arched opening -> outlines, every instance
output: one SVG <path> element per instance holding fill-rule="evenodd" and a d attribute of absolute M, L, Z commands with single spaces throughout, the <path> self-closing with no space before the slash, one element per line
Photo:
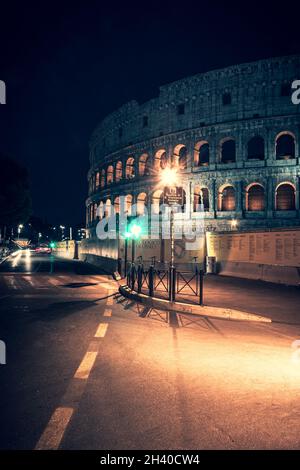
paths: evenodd
<path fill-rule="evenodd" d="M 263 211 L 265 208 L 265 194 L 264 187 L 261 185 L 257 183 L 252 183 L 248 188 L 246 192 L 246 210 L 249 211 Z"/>
<path fill-rule="evenodd" d="M 105 185 L 105 172 L 104 168 L 101 172 L 101 179 L 100 184 L 102 189 Z"/>
<path fill-rule="evenodd" d="M 154 191 L 152 195 L 152 207 L 151 209 L 153 214 L 159 214 L 159 209 L 163 202 L 163 191 L 158 189 L 159 190 Z"/>
<path fill-rule="evenodd" d="M 96 174 L 96 190 L 98 190 L 100 183 L 100 175 L 98 171 Z"/>
<path fill-rule="evenodd" d="M 198 185 L 194 187 L 194 204 L 193 208 L 194 212 L 209 211 L 209 193 L 208 188 L 204 187 L 200 187 Z"/>
<path fill-rule="evenodd" d="M 120 198 L 118 195 L 116 198 L 115 196 L 114 203 L 114 212 L 115 214 L 119 214 L 120 212 Z"/>
<path fill-rule="evenodd" d="M 93 208 L 93 220 L 96 220 L 98 215 L 98 210 L 97 203 L 94 203 Z"/>
<path fill-rule="evenodd" d="M 235 190 L 233 186 L 228 185 L 219 190 L 219 199 L 218 203 L 220 212 L 221 211 L 234 211 L 236 207 L 236 203 Z"/>
<path fill-rule="evenodd" d="M 220 162 L 223 163 L 232 163 L 236 161 L 236 144 L 233 138 L 227 138 L 221 142 L 221 149 Z"/>
<path fill-rule="evenodd" d="M 295 138 L 293 134 L 289 132 L 286 131 L 281 133 L 276 137 L 276 159 L 279 160 L 283 159 L 284 160 L 295 158 Z"/>
<path fill-rule="evenodd" d="M 290 183 L 283 183 L 278 186 L 276 190 L 275 203 L 276 210 L 280 211 L 284 211 L 295 210 L 295 187 Z"/>
<path fill-rule="evenodd" d="M 248 141 L 247 148 L 247 156 L 248 160 L 264 160 L 265 156 L 264 143 L 264 139 L 260 136 L 254 136 Z"/>
<path fill-rule="evenodd" d="M 154 168 L 157 172 L 158 171 L 161 169 L 165 169 L 168 164 L 169 160 L 166 153 L 165 149 L 160 149 L 155 153 L 154 160 Z"/>
<path fill-rule="evenodd" d="M 102 200 L 99 204 L 97 211 L 97 216 L 100 218 L 98 219 L 102 219 L 104 215 L 104 205 Z"/>
<path fill-rule="evenodd" d="M 129 157 L 126 162 L 125 173 L 126 179 L 131 179 L 135 177 L 134 160 L 134 158 L 133 157 Z"/>
<path fill-rule="evenodd" d="M 209 164 L 209 143 L 206 141 L 200 141 L 195 145 L 194 154 L 194 160 L 195 166 L 208 166 Z"/>
<path fill-rule="evenodd" d="M 144 215 L 147 203 L 147 194 L 145 193 L 140 193 L 137 198 L 137 215 Z"/>
<path fill-rule="evenodd" d="M 149 165 L 147 165 L 148 160 L 149 158 L 148 154 L 142 154 L 139 159 L 139 176 L 144 176 L 149 175 Z"/>
<path fill-rule="evenodd" d="M 113 183 L 113 166 L 111 165 L 109 165 L 107 169 L 107 183 L 108 185 L 112 183 Z"/>
<path fill-rule="evenodd" d="M 119 182 L 122 178 L 122 163 L 123 162 L 119 161 L 116 163 L 115 174 L 115 178 L 116 182 Z"/>
<path fill-rule="evenodd" d="M 130 195 L 126 195 L 125 200 L 125 212 L 128 214 L 126 215 L 131 215 L 132 211 L 132 202 L 133 198 L 132 195 L 128 194 Z"/>
<path fill-rule="evenodd" d="M 104 206 L 104 213 L 105 217 L 110 217 L 111 215 L 111 200 L 109 199 L 107 199 Z"/>
<path fill-rule="evenodd" d="M 180 170 L 183 170 L 187 168 L 187 149 L 185 145 L 181 144 L 178 144 L 174 149 L 174 165 L 179 167 Z"/>

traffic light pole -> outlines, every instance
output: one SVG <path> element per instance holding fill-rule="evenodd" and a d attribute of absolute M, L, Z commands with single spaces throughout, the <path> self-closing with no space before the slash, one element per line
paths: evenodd
<path fill-rule="evenodd" d="M 132 245 L 131 250 L 132 263 L 134 263 L 135 255 L 135 242 L 134 237 L 132 237 L 131 242 Z"/>
<path fill-rule="evenodd" d="M 128 241 L 126 236 L 125 239 L 125 249 L 124 266 L 124 276 L 126 279 L 127 271 L 127 255 Z"/>
<path fill-rule="evenodd" d="M 171 248 L 171 257 L 170 270 L 169 283 L 170 281 L 169 290 L 169 299 L 171 302 L 175 301 L 175 289 L 176 275 L 174 263 L 174 215 L 172 207 L 170 209 L 170 228 Z"/>

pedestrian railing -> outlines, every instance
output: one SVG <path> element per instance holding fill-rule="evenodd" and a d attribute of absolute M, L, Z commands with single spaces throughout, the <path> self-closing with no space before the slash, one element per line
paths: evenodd
<path fill-rule="evenodd" d="M 178 266 L 172 267 L 165 264 L 148 265 L 131 263 L 127 270 L 127 284 L 130 289 L 139 293 L 143 293 L 152 297 L 166 298 L 172 301 L 182 301 L 190 303 L 203 305 L 203 291 L 204 271 L 196 263 L 189 272 L 186 268 L 183 270 Z"/>

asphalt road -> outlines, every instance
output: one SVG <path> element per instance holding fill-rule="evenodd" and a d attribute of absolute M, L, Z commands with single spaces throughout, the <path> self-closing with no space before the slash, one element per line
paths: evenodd
<path fill-rule="evenodd" d="M 0 264 L 0 339 L 6 343 L 6 365 L 0 365 L 1 398 L 0 403 L 1 426 L 0 445 L 2 449 L 259 449 L 295 449 L 300 447 L 300 362 L 291 344 L 300 337 L 300 325 L 283 323 L 261 324 L 199 318 L 151 310 L 119 297 L 115 281 L 80 262 L 61 260 L 48 255 L 39 256 L 25 252 Z M 232 285 L 238 286 L 239 296 L 244 295 L 239 281 L 231 280 Z"/>

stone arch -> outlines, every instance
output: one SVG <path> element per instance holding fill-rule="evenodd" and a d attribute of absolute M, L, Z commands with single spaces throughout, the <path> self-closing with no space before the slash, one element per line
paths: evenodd
<path fill-rule="evenodd" d="M 104 206 L 104 213 L 105 217 L 110 217 L 111 215 L 112 206 L 111 205 L 111 200 L 108 198 L 105 203 Z"/>
<path fill-rule="evenodd" d="M 122 179 L 122 161 L 118 161 L 116 164 L 115 171 L 115 181 L 118 182 Z"/>
<path fill-rule="evenodd" d="M 295 158 L 295 147 L 296 141 L 295 136 L 292 132 L 288 131 L 282 131 L 276 136 L 275 141 L 275 151 L 276 159 L 279 160 L 286 160 L 290 159 Z"/>
<path fill-rule="evenodd" d="M 236 192 L 234 186 L 230 184 L 225 184 L 219 188 L 218 197 L 218 210 L 221 211 L 234 211 L 236 208 Z"/>
<path fill-rule="evenodd" d="M 209 145 L 208 141 L 204 140 L 200 140 L 202 141 L 197 142 L 194 149 L 194 162 L 195 166 L 208 166 L 209 164 Z"/>
<path fill-rule="evenodd" d="M 280 211 L 295 210 L 296 206 L 296 189 L 294 185 L 290 182 L 282 182 L 277 185 L 275 192 L 275 208 Z"/>
<path fill-rule="evenodd" d="M 132 213 L 132 208 L 133 196 L 131 194 L 127 194 L 125 197 L 125 213 L 127 213 L 127 215 L 131 215 Z"/>
<path fill-rule="evenodd" d="M 114 213 L 116 214 L 120 214 L 120 196 L 116 196 L 114 199 Z"/>
<path fill-rule="evenodd" d="M 159 169 L 164 169 L 168 164 L 169 160 L 167 156 L 167 153 L 165 149 L 160 149 L 156 151 L 154 157 L 154 169 L 157 171 L 161 170 Z"/>
<path fill-rule="evenodd" d="M 177 145 L 176 145 L 173 152 L 174 164 L 176 166 L 178 166 L 180 170 L 183 170 L 187 168 L 187 153 L 188 155 L 187 147 L 183 144 L 179 144 Z"/>
<path fill-rule="evenodd" d="M 114 175 L 113 165 L 109 165 L 107 168 L 107 185 L 109 185 L 109 184 L 113 183 Z"/>
<path fill-rule="evenodd" d="M 126 180 L 127 179 L 131 179 L 135 177 L 135 162 L 134 157 L 129 157 L 126 162 L 125 173 Z"/>
<path fill-rule="evenodd" d="M 96 189 L 97 191 L 100 185 L 100 174 L 98 170 L 96 173 Z"/>
<path fill-rule="evenodd" d="M 209 211 L 209 192 L 208 188 L 204 186 L 196 185 L 194 188 L 194 203 L 193 208 L 194 212 L 199 211 Z"/>
<path fill-rule="evenodd" d="M 163 190 L 161 189 L 157 189 L 152 193 L 151 202 L 152 203 L 151 212 L 154 214 L 159 214 L 160 205 L 163 203 Z"/>
<path fill-rule="evenodd" d="M 137 197 L 137 215 L 144 215 L 147 204 L 147 194 L 144 192 L 140 193 L 139 193 Z"/>
<path fill-rule="evenodd" d="M 249 211 L 264 211 L 265 207 L 265 190 L 263 185 L 259 183 L 255 182 L 247 186 L 246 191 L 246 210 Z"/>
<path fill-rule="evenodd" d="M 149 155 L 146 153 L 144 153 L 140 156 L 139 161 L 139 176 L 142 176 L 149 175 L 149 165 L 148 160 L 149 162 Z"/>
<path fill-rule="evenodd" d="M 97 215 L 100 218 L 98 219 L 102 219 L 104 215 L 104 205 L 103 201 L 100 201 L 99 206 L 98 204 Z"/>

